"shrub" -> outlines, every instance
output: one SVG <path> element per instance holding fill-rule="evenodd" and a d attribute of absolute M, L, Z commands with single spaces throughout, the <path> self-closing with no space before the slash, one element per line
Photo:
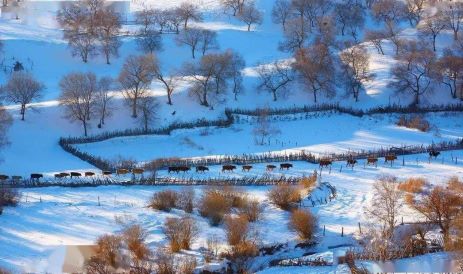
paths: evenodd
<path fill-rule="evenodd" d="M 397 125 L 409 128 L 416 129 L 421 130 L 419 131 L 425 132 L 429 131 L 430 127 L 430 124 L 423 116 L 419 115 L 413 115 L 409 117 L 402 115 L 397 122 Z"/>
<path fill-rule="evenodd" d="M 311 176 L 302 178 L 299 183 L 300 186 L 305 189 L 309 189 L 313 188 L 316 184 L 318 176 L 317 172 L 315 170 L 314 172 Z"/>
<path fill-rule="evenodd" d="M 170 243 L 170 248 L 172 252 L 177 252 L 183 249 L 190 249 L 191 244 L 198 234 L 198 228 L 194 219 L 190 217 L 186 216 L 181 218 L 167 218 L 164 226 L 163 230 Z"/>
<path fill-rule="evenodd" d="M 134 265 L 138 265 L 142 262 L 150 258 L 151 253 L 148 247 L 145 242 L 147 236 L 147 232 L 139 225 L 132 225 L 123 230 L 123 239 L 130 254 Z"/>
<path fill-rule="evenodd" d="M 245 216 L 249 222 L 253 222 L 258 221 L 261 217 L 263 211 L 263 207 L 262 206 L 258 200 L 246 200 L 242 205 L 240 209 L 240 214 Z"/>
<path fill-rule="evenodd" d="M 249 224 L 248 220 L 246 216 L 242 216 L 234 217 L 228 216 L 225 220 L 225 226 L 227 237 L 228 243 L 233 246 L 245 241 L 249 231 Z"/>
<path fill-rule="evenodd" d="M 425 187 L 426 181 L 424 178 L 412 177 L 403 182 L 399 184 L 398 189 L 405 192 L 412 193 L 421 193 L 423 190 L 424 185 Z"/>
<path fill-rule="evenodd" d="M 194 204 L 194 199 L 195 193 L 193 188 L 184 188 L 183 191 L 178 194 L 177 204 L 176 207 L 183 210 L 188 213 L 192 213 L 193 212 Z"/>
<path fill-rule="evenodd" d="M 228 252 L 223 256 L 229 260 L 231 268 L 231 273 L 249 273 L 249 269 L 253 258 L 259 254 L 259 249 L 257 245 L 253 242 L 249 241 L 245 241 L 233 246 L 232 246 Z"/>
<path fill-rule="evenodd" d="M 195 269 L 197 265 L 197 262 L 195 258 L 191 256 L 187 257 L 186 257 L 181 260 L 178 267 L 178 273 L 187 274 L 193 274 Z"/>
<path fill-rule="evenodd" d="M 121 257 L 120 250 L 122 242 L 121 241 L 121 237 L 114 235 L 110 235 L 106 234 L 106 235 L 101 236 L 97 239 L 96 244 L 96 254 L 94 260 L 95 262 L 116 268 Z"/>
<path fill-rule="evenodd" d="M 160 248 L 155 252 L 156 256 L 155 261 L 156 269 L 156 273 L 159 274 L 176 274 L 175 263 L 173 254 L 170 253 Z"/>
<path fill-rule="evenodd" d="M 223 219 L 225 214 L 229 213 L 231 209 L 231 204 L 229 200 L 223 195 L 220 192 L 212 190 L 213 191 L 206 191 L 203 195 L 198 205 L 201 216 L 208 218 L 210 221 L 211 225 L 216 226 L 221 223 Z"/>
<path fill-rule="evenodd" d="M 2 213 L 2 208 L 5 206 L 15 206 L 19 203 L 20 197 L 20 196 L 19 192 L 15 189 L 2 186 L 4 187 L 0 187 L 0 216 Z"/>
<path fill-rule="evenodd" d="M 313 237 L 316 229 L 317 221 L 316 217 L 312 215 L 310 211 L 299 209 L 295 209 L 291 214 L 289 225 L 289 228 L 295 231 L 302 240 L 311 240 Z"/>
<path fill-rule="evenodd" d="M 448 181 L 448 188 L 458 193 L 459 193 L 463 194 L 463 181 L 462 181 L 456 176 L 452 176 Z"/>
<path fill-rule="evenodd" d="M 176 207 L 178 198 L 178 194 L 174 191 L 170 190 L 163 190 L 165 191 L 158 192 L 154 194 L 149 204 L 150 207 L 159 210 L 169 212 L 171 209 Z"/>
<path fill-rule="evenodd" d="M 281 184 L 273 187 L 268 193 L 268 197 L 273 204 L 280 208 L 284 210 L 290 210 L 295 207 L 295 204 L 301 201 L 301 196 L 299 190 L 294 186 Z"/>

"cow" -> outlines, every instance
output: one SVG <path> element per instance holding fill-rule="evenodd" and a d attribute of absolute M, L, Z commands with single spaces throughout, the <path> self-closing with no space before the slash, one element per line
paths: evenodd
<path fill-rule="evenodd" d="M 397 158 L 398 157 L 394 154 L 387 154 L 385 157 L 385 163 L 386 163 L 390 162 L 391 166 L 392 166 L 394 162 Z"/>
<path fill-rule="evenodd" d="M 274 165 L 267 165 L 266 167 L 266 171 L 271 172 L 277 167 Z"/>
<path fill-rule="evenodd" d="M 434 149 L 432 149 L 429 151 L 429 155 L 430 159 L 434 158 L 435 160 L 440 154 L 440 152 Z"/>
<path fill-rule="evenodd" d="M 328 159 L 321 159 L 319 163 L 319 166 L 320 168 L 329 167 L 332 165 L 332 160 Z"/>
<path fill-rule="evenodd" d="M 180 166 L 179 168 L 178 166 L 178 171 L 181 171 L 185 173 L 186 172 L 187 172 L 191 170 L 191 168 L 187 166 Z"/>
<path fill-rule="evenodd" d="M 127 169 L 120 168 L 122 169 L 117 169 L 116 171 L 116 175 L 124 175 L 129 173 L 129 170 Z"/>
<path fill-rule="evenodd" d="M 281 164 L 280 165 L 280 170 L 281 170 L 285 169 L 288 170 L 294 166 L 290 163 L 283 163 Z"/>
<path fill-rule="evenodd" d="M 378 159 L 378 158 L 373 156 L 369 156 L 367 159 L 367 165 L 375 165 L 373 166 L 377 167 Z"/>
<path fill-rule="evenodd" d="M 199 172 L 203 173 L 210 170 L 209 169 L 207 166 L 197 166 L 196 168 L 196 172 L 199 173 Z"/>
<path fill-rule="evenodd" d="M 60 179 L 63 178 L 62 174 L 60 173 L 56 173 L 58 174 L 54 174 L 54 178 L 56 179 Z"/>
<path fill-rule="evenodd" d="M 242 171 L 245 172 L 249 172 L 253 167 L 250 165 L 243 165 L 242 167 Z"/>
<path fill-rule="evenodd" d="M 112 172 L 110 171 L 102 171 L 102 173 L 104 176 L 108 176 L 112 175 Z"/>
<path fill-rule="evenodd" d="M 70 176 L 70 174 L 68 173 L 63 172 L 59 173 L 61 176 L 61 178 L 65 178 Z"/>
<path fill-rule="evenodd" d="M 78 172 L 71 172 L 70 175 L 71 180 L 72 178 L 77 177 L 78 178 L 82 176 L 82 174 Z"/>
<path fill-rule="evenodd" d="M 1 175 L 0 173 L 0 181 L 5 181 L 9 179 L 9 176 L 5 175 Z"/>
<path fill-rule="evenodd" d="M 16 182 L 22 180 L 22 176 L 12 176 L 12 180 Z"/>
<path fill-rule="evenodd" d="M 31 181 L 34 181 L 39 182 L 40 178 L 43 178 L 43 174 L 36 173 L 32 173 L 30 176 Z"/>
<path fill-rule="evenodd" d="M 95 176 L 95 173 L 93 172 L 85 172 L 84 175 L 86 177 L 91 177 Z"/>
<path fill-rule="evenodd" d="M 132 174 L 137 175 L 137 174 L 140 175 L 144 173 L 144 169 L 140 168 L 135 168 L 133 169 L 132 170 Z"/>
<path fill-rule="evenodd" d="M 228 171 L 231 172 L 235 172 L 233 171 L 237 168 L 236 167 L 235 165 L 223 165 L 222 168 L 222 172 Z"/>
<path fill-rule="evenodd" d="M 169 175 L 171 172 L 175 172 L 178 173 L 179 172 L 179 168 L 177 167 L 168 167 L 168 171 Z"/>
<path fill-rule="evenodd" d="M 349 167 L 355 168 L 353 167 L 357 164 L 357 160 L 355 159 L 348 159 L 347 162 L 346 166 Z"/>

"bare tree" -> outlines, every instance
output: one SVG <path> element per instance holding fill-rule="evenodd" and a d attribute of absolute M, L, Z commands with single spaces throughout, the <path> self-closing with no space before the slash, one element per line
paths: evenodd
<path fill-rule="evenodd" d="M 278 97 L 277 94 L 287 91 L 288 85 L 290 82 L 294 80 L 291 66 L 286 62 L 275 61 L 272 65 L 259 65 L 257 68 L 257 72 L 259 75 L 260 81 L 259 88 L 265 90 L 269 92 L 273 95 L 273 100 L 276 101 Z"/>
<path fill-rule="evenodd" d="M 372 76 L 369 72 L 369 55 L 367 51 L 364 46 L 360 45 L 355 45 L 351 42 L 348 47 L 340 54 L 340 58 L 342 62 L 342 66 L 345 79 L 347 85 L 356 102 L 358 102 L 359 98 L 360 91 L 362 87 L 362 83 L 371 79 Z"/>
<path fill-rule="evenodd" d="M 461 2 L 456 2 L 448 1 L 450 2 L 446 2 L 444 7 L 442 11 L 443 19 L 445 23 L 446 28 L 452 30 L 454 35 L 454 40 L 457 40 L 459 31 L 460 30 L 461 22 L 463 19 L 463 3 Z"/>
<path fill-rule="evenodd" d="M 264 109 L 260 111 L 256 124 L 253 130 L 253 133 L 255 137 L 255 140 L 256 144 L 260 145 L 264 145 L 267 138 L 270 143 L 270 138 L 280 133 L 281 131 L 276 127 L 272 125 L 269 119 L 268 110 Z"/>
<path fill-rule="evenodd" d="M 336 21 L 339 25 L 341 29 L 341 34 L 344 36 L 347 28 L 349 32 L 356 41 L 357 37 L 358 28 L 362 28 L 365 22 L 365 8 L 361 4 L 354 0 L 350 0 L 338 3 L 335 6 Z"/>
<path fill-rule="evenodd" d="M 234 95 L 234 99 L 237 100 L 237 96 L 242 92 L 244 88 L 243 83 L 242 71 L 245 67 L 246 64 L 244 59 L 239 53 L 231 52 L 230 68 L 230 72 L 229 73 L 231 77 L 233 82 L 232 85 L 232 92 Z"/>
<path fill-rule="evenodd" d="M 328 47 L 323 44 L 316 44 L 308 48 L 304 48 L 298 51 L 295 56 L 296 60 L 293 66 L 295 70 L 299 72 L 300 77 L 306 86 L 314 95 L 314 102 L 317 102 L 317 97 L 318 93 L 323 91 L 327 96 L 331 96 L 335 93 L 334 84 L 334 78 L 333 71 L 335 71 L 332 57 Z"/>
<path fill-rule="evenodd" d="M 84 135 L 87 136 L 87 129 L 91 114 L 93 111 L 94 101 L 97 88 L 97 83 L 96 76 L 92 73 L 72 73 L 64 76 L 59 83 L 61 89 L 60 102 L 65 108 L 65 116 L 68 120 L 81 122 L 84 130 Z"/>
<path fill-rule="evenodd" d="M 155 58 L 152 54 L 136 56 L 131 55 L 127 57 L 119 75 L 118 80 L 123 90 L 123 94 L 130 104 L 132 111 L 132 117 L 137 118 L 137 107 L 138 99 L 145 95 L 153 80 L 157 69 Z"/>
<path fill-rule="evenodd" d="M 183 19 L 180 14 L 179 8 L 172 8 L 167 10 L 166 9 L 167 22 L 169 29 L 177 34 L 179 34 L 180 30 L 180 26 L 182 25 L 183 21 Z"/>
<path fill-rule="evenodd" d="M 224 12 L 227 12 L 228 10 L 232 10 L 233 17 L 234 16 L 236 16 L 242 9 L 245 1 L 243 0 L 221 0 L 221 5 L 223 6 L 224 10 Z"/>
<path fill-rule="evenodd" d="M 281 24 L 283 28 L 284 32 L 286 29 L 286 22 L 290 19 L 292 15 L 291 4 L 290 0 L 276 0 L 274 5 L 272 9 L 272 21 L 276 24 Z"/>
<path fill-rule="evenodd" d="M 372 14 L 376 20 L 382 22 L 390 29 L 392 25 L 394 25 L 399 22 L 404 18 L 404 12 L 406 9 L 405 5 L 402 1 L 396 0 L 376 0 L 372 6 Z"/>
<path fill-rule="evenodd" d="M 158 31 L 151 29 L 147 29 L 146 31 L 142 31 L 138 33 L 137 40 L 137 44 L 140 50 L 141 50 L 145 53 L 153 54 L 155 52 L 153 51 L 158 51 L 162 50 L 162 40 L 161 35 Z"/>
<path fill-rule="evenodd" d="M 157 114 L 159 105 L 155 98 L 151 96 L 147 96 L 143 95 L 145 96 L 139 97 L 139 101 L 137 105 L 138 111 L 140 114 L 139 119 L 145 133 L 148 133 L 150 126 L 154 121 L 157 118 L 156 115 Z"/>
<path fill-rule="evenodd" d="M 102 127 L 105 123 L 105 119 L 111 115 L 111 101 L 113 97 L 110 93 L 114 80 L 109 77 L 102 77 L 98 82 L 98 87 L 97 92 L 95 96 L 95 112 L 100 118 L 99 122 L 98 127 Z"/>
<path fill-rule="evenodd" d="M 431 39 L 433 47 L 433 50 L 436 51 L 436 39 L 440 32 L 444 29 L 446 25 L 444 20 L 443 19 L 441 14 L 437 14 L 433 16 L 428 18 L 418 26 L 418 29 L 421 35 L 430 39 Z"/>
<path fill-rule="evenodd" d="M 463 77 L 463 58 L 451 50 L 447 48 L 444 52 L 443 56 L 437 61 L 437 65 L 436 67 L 437 71 L 437 75 L 441 83 L 445 85 L 449 88 L 452 98 L 457 98 L 457 92 L 458 88 L 461 88 Z"/>
<path fill-rule="evenodd" d="M 121 22 L 120 17 L 114 10 L 107 8 L 99 13 L 97 19 L 98 20 L 97 27 L 98 36 L 100 41 L 101 46 L 101 51 L 106 59 L 106 63 L 110 65 L 110 57 L 113 56 L 117 57 L 118 55 L 119 47 L 121 46 L 121 42 L 118 35 L 120 31 L 121 26 Z"/>
<path fill-rule="evenodd" d="M 378 52 L 378 54 L 380 54 L 384 55 L 384 51 L 382 45 L 383 40 L 387 38 L 387 35 L 382 31 L 376 31 L 372 30 L 368 31 L 368 29 L 365 33 L 365 40 L 370 42 L 374 45 Z"/>
<path fill-rule="evenodd" d="M 154 27 L 155 23 L 154 10 L 146 7 L 145 6 L 142 10 L 135 13 L 135 23 L 139 25 L 142 25 L 142 33 L 146 33 Z"/>
<path fill-rule="evenodd" d="M 365 209 L 367 216 L 381 227 L 382 236 L 388 239 L 392 237 L 399 218 L 398 216 L 400 211 L 403 206 L 402 201 L 402 193 L 398 188 L 398 182 L 396 177 L 384 175 L 377 180 L 373 186 L 373 195 L 371 201 L 371 205 Z"/>
<path fill-rule="evenodd" d="M 29 73 L 22 71 L 17 71 L 12 73 L 8 81 L 4 87 L 1 87 L 5 90 L 6 96 L 6 100 L 12 103 L 19 104 L 20 107 L 21 121 L 22 119 L 24 122 L 26 109 L 27 109 L 29 104 L 38 99 L 42 96 L 42 92 L 45 87 L 42 83 L 38 81 Z"/>
<path fill-rule="evenodd" d="M 308 39 L 309 34 L 306 27 L 303 26 L 307 23 L 299 18 L 294 18 L 296 19 L 291 19 L 286 22 L 286 28 L 284 31 L 284 36 L 285 40 L 279 43 L 278 49 L 283 51 L 290 52 L 295 52 L 295 51 L 303 48 Z"/>
<path fill-rule="evenodd" d="M 153 15 L 152 15 L 154 19 L 155 25 L 157 25 L 159 29 L 159 32 L 162 33 L 169 24 L 169 15 L 168 10 L 158 9 L 154 9 L 153 11 Z"/>
<path fill-rule="evenodd" d="M 217 39 L 217 32 L 205 29 L 201 30 L 200 45 L 202 55 L 205 55 L 207 51 L 214 49 L 218 49 L 219 47 Z"/>
<path fill-rule="evenodd" d="M 186 2 L 182 3 L 178 9 L 178 13 L 180 17 L 183 21 L 183 25 L 184 29 L 187 29 L 189 21 L 193 21 L 200 22 L 204 19 L 198 7 L 199 6 L 197 6 L 191 3 Z"/>
<path fill-rule="evenodd" d="M 242 21 L 248 25 L 247 30 L 250 31 L 251 29 L 251 25 L 256 24 L 258 25 L 262 24 L 263 18 L 263 14 L 256 7 L 254 2 L 250 0 L 242 7 L 242 8 L 238 15 L 238 18 Z"/>
<path fill-rule="evenodd" d="M 399 92 L 409 92 L 414 94 L 414 104 L 418 105 L 420 101 L 420 96 L 431 90 L 434 77 L 433 72 L 436 61 L 435 53 L 431 50 L 423 47 L 419 47 L 415 42 L 409 42 L 415 45 L 408 45 L 406 51 L 399 56 L 399 61 L 392 69 L 393 80 L 390 84 L 391 87 L 396 89 Z"/>
<path fill-rule="evenodd" d="M 404 12 L 404 16 L 409 20 L 410 26 L 416 26 L 420 21 L 422 17 L 424 12 L 425 4 L 428 0 L 406 0 L 406 3 Z"/>
<path fill-rule="evenodd" d="M 193 60 L 195 57 L 195 53 L 201 42 L 203 35 L 202 29 L 190 28 L 183 31 L 177 36 L 176 36 L 175 40 L 178 45 L 186 45 L 190 47 Z"/>

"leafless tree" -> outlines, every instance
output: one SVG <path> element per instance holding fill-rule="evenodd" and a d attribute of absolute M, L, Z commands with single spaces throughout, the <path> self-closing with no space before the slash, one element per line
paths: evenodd
<path fill-rule="evenodd" d="M 224 12 L 227 12 L 228 10 L 232 10 L 233 17 L 234 16 L 235 16 L 242 10 L 245 0 L 221 0 L 221 5 L 223 6 L 224 10 Z"/>
<path fill-rule="evenodd" d="M 434 69 L 436 62 L 436 57 L 433 51 L 412 41 L 407 44 L 403 53 L 398 56 L 398 62 L 392 69 L 393 80 L 390 84 L 390 86 L 400 92 L 408 92 L 414 94 L 414 104 L 418 105 L 420 101 L 420 96 L 431 90 L 434 79 Z"/>
<path fill-rule="evenodd" d="M 418 26 L 418 29 L 421 35 L 430 39 L 431 39 L 433 47 L 433 50 L 436 51 L 436 39 L 440 32 L 445 29 L 446 24 L 441 14 L 437 14 L 433 16 L 425 19 L 423 23 Z"/>
<path fill-rule="evenodd" d="M 402 1 L 396 0 L 376 0 L 372 6 L 372 11 L 374 18 L 378 21 L 382 22 L 390 29 L 392 24 L 394 25 L 401 21 L 404 17 L 404 13 L 403 13 L 406 9 L 405 5 Z"/>
<path fill-rule="evenodd" d="M 155 52 L 153 51 L 158 51 L 162 50 L 162 41 L 161 34 L 157 31 L 152 29 L 148 29 L 145 31 L 140 31 L 137 37 L 137 42 L 138 48 L 144 52 L 145 53 L 152 54 Z"/>
<path fill-rule="evenodd" d="M 463 3 L 461 2 L 457 2 L 450 1 L 446 2 L 442 11 L 443 19 L 445 23 L 447 29 L 451 29 L 453 32 L 454 36 L 454 40 L 457 40 L 459 31 L 460 30 L 461 22 L 463 19 Z"/>
<path fill-rule="evenodd" d="M 3 88 L 6 94 L 6 100 L 9 102 L 20 105 L 20 110 L 21 118 L 24 122 L 26 109 L 27 109 L 29 104 L 38 99 L 42 96 L 42 92 L 45 87 L 42 83 L 38 81 L 29 73 L 22 71 L 18 71 L 12 73 L 6 84 Z"/>
<path fill-rule="evenodd" d="M 97 88 L 97 83 L 96 76 L 92 73 L 72 73 L 64 76 L 59 83 L 61 89 L 60 102 L 65 108 L 65 116 L 68 120 L 81 122 L 84 130 L 84 135 L 87 136 L 87 130 L 90 117 L 93 111 L 94 104 Z"/>
<path fill-rule="evenodd" d="M 139 25 L 142 25 L 142 33 L 147 33 L 148 31 L 153 29 L 155 24 L 154 10 L 150 8 L 144 7 L 142 10 L 135 13 L 135 23 Z"/>
<path fill-rule="evenodd" d="M 335 11 L 336 21 L 340 26 L 341 30 L 341 34 L 344 36 L 347 28 L 354 39 L 358 39 L 357 38 L 358 29 L 363 27 L 365 20 L 365 7 L 356 1 L 354 0 L 350 0 L 343 2 L 341 2 L 335 5 Z"/>
<path fill-rule="evenodd" d="M 153 16 L 155 24 L 156 25 L 158 26 L 160 34 L 161 33 L 162 33 L 169 24 L 169 14 L 168 10 L 160 9 L 154 9 L 153 12 Z"/>
<path fill-rule="evenodd" d="M 440 82 L 449 88 L 452 98 L 457 98 L 457 90 L 461 87 L 463 79 L 463 58 L 450 49 L 446 49 L 443 55 L 437 62 L 437 67 L 436 65 L 438 80 L 439 78 Z"/>
<path fill-rule="evenodd" d="M 180 17 L 183 21 L 183 25 L 184 29 L 187 29 L 189 21 L 193 21 L 200 22 L 204 19 L 198 7 L 199 6 L 197 6 L 191 3 L 186 2 L 182 3 L 178 9 L 178 13 Z"/>
<path fill-rule="evenodd" d="M 121 42 L 118 35 L 119 35 L 121 24 L 120 16 L 113 10 L 108 8 L 101 11 L 98 16 L 97 31 L 101 46 L 101 51 L 106 59 L 106 63 L 110 65 L 110 57 L 113 56 L 117 57 L 118 55 L 119 47 L 121 46 Z"/>
<path fill-rule="evenodd" d="M 167 23 L 169 29 L 177 34 L 179 34 L 180 30 L 180 26 L 181 26 L 183 22 L 183 18 L 181 16 L 179 12 L 179 8 L 172 8 L 165 10 Z"/>
<path fill-rule="evenodd" d="M 398 188 L 398 182 L 396 177 L 384 175 L 377 180 L 373 186 L 371 204 L 365 210 L 366 215 L 374 222 L 380 225 L 383 237 L 390 239 L 393 235 L 397 223 L 399 218 L 398 216 L 403 205 L 402 202 L 402 193 Z"/>
<path fill-rule="evenodd" d="M 219 47 L 217 39 L 217 33 L 214 31 L 209 30 L 205 29 L 201 29 L 200 46 L 202 54 L 203 55 L 205 55 L 207 51 L 214 49 L 218 49 Z"/>
<path fill-rule="evenodd" d="M 170 105 L 173 105 L 172 99 L 172 95 L 176 87 L 177 82 L 175 78 L 172 76 L 168 76 L 164 74 L 159 63 L 156 63 L 155 78 L 155 80 L 159 81 L 165 87 L 168 101 L 167 103 Z"/>
<path fill-rule="evenodd" d="M 374 45 L 378 52 L 378 54 L 380 54 L 384 55 L 384 51 L 382 45 L 383 40 L 387 39 L 387 35 L 383 32 L 385 31 L 376 31 L 372 30 L 368 31 L 368 29 L 365 33 L 365 40 L 370 42 Z"/>
<path fill-rule="evenodd" d="M 307 27 L 302 26 L 306 24 L 306 22 L 298 18 L 294 18 L 296 19 L 291 19 L 286 22 L 286 28 L 284 32 L 284 36 L 285 40 L 280 42 L 278 46 L 280 50 L 288 52 L 295 52 L 295 51 L 303 48 L 308 39 L 309 33 L 308 35 Z"/>
<path fill-rule="evenodd" d="M 267 138 L 270 143 L 270 138 L 280 133 L 281 132 L 278 128 L 271 124 L 270 120 L 269 119 L 268 111 L 267 109 L 263 109 L 259 114 L 256 124 L 253 130 L 253 133 L 255 137 L 255 143 L 258 145 L 264 145 Z"/>
<path fill-rule="evenodd" d="M 276 0 L 274 5 L 272 9 L 272 21 L 276 24 L 281 24 L 283 28 L 284 32 L 286 29 L 286 22 L 290 19 L 292 15 L 291 4 L 290 0 Z"/>
<path fill-rule="evenodd" d="M 138 111 L 138 113 L 140 113 L 139 117 L 138 117 L 145 133 L 148 133 L 151 124 L 155 121 L 158 110 L 159 105 L 155 97 L 149 96 L 145 96 L 145 95 L 141 97 L 140 97 L 137 105 Z"/>
<path fill-rule="evenodd" d="M 232 85 L 232 92 L 234 95 L 234 99 L 237 100 L 237 96 L 242 92 L 244 88 L 243 83 L 242 71 L 245 67 L 246 64 L 244 59 L 240 54 L 235 52 L 231 52 L 230 69 L 229 74 L 231 77 L 233 82 Z"/>
<path fill-rule="evenodd" d="M 114 80 L 109 77 L 102 77 L 98 82 L 97 92 L 95 96 L 95 112 L 100 118 L 99 122 L 98 127 L 102 127 L 105 123 L 105 119 L 110 116 L 112 112 L 111 105 L 111 101 L 113 97 L 110 93 L 111 88 L 112 88 Z"/>
<path fill-rule="evenodd" d="M 152 54 L 137 56 L 131 55 L 127 57 L 119 75 L 118 80 L 123 90 L 123 95 L 128 101 L 132 109 L 132 117 L 137 118 L 138 100 L 139 98 L 145 95 L 153 80 L 157 69 L 155 58 Z"/>
<path fill-rule="evenodd" d="M 406 0 L 406 3 L 404 12 L 404 16 L 408 19 L 411 26 L 416 26 L 420 21 L 423 15 L 425 6 L 427 0 Z"/>
<path fill-rule="evenodd" d="M 319 92 L 324 92 L 327 96 L 331 96 L 335 93 L 334 84 L 334 77 L 333 72 L 335 71 L 332 57 L 328 47 L 323 44 L 315 44 L 313 46 L 299 50 L 295 56 L 296 61 L 293 66 L 295 70 L 299 73 L 301 79 L 308 89 L 308 90 L 312 92 L 314 96 L 314 102 L 317 102 L 317 96 Z"/>
<path fill-rule="evenodd" d="M 11 116 L 9 114 L 0 104 L 0 149 L 8 144 L 8 141 L 7 136 L 8 130 L 12 122 Z M 0 96 L 1 94 L 1 89 L 0 91 Z M 1 157 L 0 159 L 1 161 Z"/>
<path fill-rule="evenodd" d="M 263 13 L 258 10 L 253 1 L 249 0 L 248 1 L 244 6 L 243 6 L 241 10 L 238 14 L 238 18 L 242 21 L 248 25 L 247 30 L 250 31 L 253 24 L 259 25 L 262 24 L 263 18 Z"/>
<path fill-rule="evenodd" d="M 353 96 L 357 103 L 359 99 L 359 94 L 362 87 L 362 83 L 370 80 L 372 76 L 369 71 L 369 55 L 367 51 L 364 46 L 360 45 L 354 45 L 353 43 L 349 43 L 349 45 L 345 50 L 341 52 L 340 57 L 342 64 L 343 71 L 346 83 L 350 92 Z"/>
<path fill-rule="evenodd" d="M 183 31 L 177 36 L 176 36 L 175 40 L 178 45 L 186 45 L 190 47 L 193 60 L 195 57 L 195 53 L 198 47 L 200 46 L 203 34 L 203 30 L 194 28 L 190 28 Z"/>
<path fill-rule="evenodd" d="M 287 91 L 288 85 L 294 79 L 291 66 L 286 62 L 276 61 L 270 65 L 259 65 L 257 68 L 257 72 L 259 75 L 260 81 L 259 88 L 265 90 L 269 92 L 273 95 L 273 100 L 276 101 L 278 97 L 277 94 Z"/>

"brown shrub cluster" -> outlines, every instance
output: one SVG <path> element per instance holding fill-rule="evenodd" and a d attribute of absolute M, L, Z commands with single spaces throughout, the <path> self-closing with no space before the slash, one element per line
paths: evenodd
<path fill-rule="evenodd" d="M 166 190 L 155 193 L 151 199 L 149 203 L 149 207 L 159 210 L 168 212 L 172 210 L 173 208 L 177 208 L 183 210 L 188 213 L 190 213 L 193 211 L 194 197 L 194 190 L 191 188 L 186 188 L 181 191 Z"/>
<path fill-rule="evenodd" d="M 242 215 L 246 217 L 249 222 L 254 222 L 260 220 L 262 217 L 263 207 L 259 201 L 258 200 L 254 200 L 246 199 L 244 201 L 239 209 L 240 215 Z"/>
<path fill-rule="evenodd" d="M 289 225 L 289 228 L 295 231 L 298 235 L 300 239 L 305 240 L 311 240 L 313 237 L 316 229 L 317 223 L 317 219 L 309 210 L 295 209 L 291 214 Z"/>
<path fill-rule="evenodd" d="M 172 253 L 162 248 L 158 248 L 155 252 L 156 256 L 154 260 L 156 267 L 155 271 L 152 273 L 161 274 L 193 274 L 195 269 L 197 265 L 196 258 L 189 256 L 175 257 Z"/>
<path fill-rule="evenodd" d="M 2 186 L 1 188 L 0 186 L 0 215 L 2 214 L 3 208 L 3 207 L 8 206 L 15 206 L 19 203 L 20 197 L 21 197 L 19 193 L 16 189 Z"/>
<path fill-rule="evenodd" d="M 301 202 L 301 196 L 299 188 L 295 186 L 283 184 L 274 186 L 269 192 L 268 195 L 269 200 L 275 205 L 280 208 L 284 210 L 290 210 L 297 207 L 297 203 Z"/>
<path fill-rule="evenodd" d="M 305 189 L 309 190 L 313 188 L 316 184 L 318 177 L 318 175 L 316 171 L 314 171 L 314 172 L 311 176 L 302 178 L 299 183 L 302 188 Z"/>
<path fill-rule="evenodd" d="M 199 213 L 204 217 L 209 219 L 211 225 L 216 226 L 222 222 L 225 215 L 230 212 L 232 205 L 229 200 L 223 194 L 218 191 L 211 190 L 205 192 L 201 198 L 198 204 Z"/>
<path fill-rule="evenodd" d="M 430 124 L 424 117 L 420 115 L 416 115 L 408 116 L 402 115 L 397 122 L 397 125 L 400 126 L 406 127 L 408 128 L 417 129 L 423 132 L 426 132 L 430 130 Z"/>
<path fill-rule="evenodd" d="M 423 178 L 415 177 L 411 177 L 413 178 L 409 178 L 405 181 L 399 184 L 398 189 L 405 192 L 412 193 L 420 193 L 422 192 L 424 187 L 426 184 L 426 180 Z"/>
<path fill-rule="evenodd" d="M 170 248 L 172 252 L 177 252 L 183 249 L 189 250 L 193 240 L 197 237 L 199 230 L 195 220 L 192 217 L 185 216 L 181 218 L 167 218 L 164 225 L 163 230 L 170 243 Z"/>

